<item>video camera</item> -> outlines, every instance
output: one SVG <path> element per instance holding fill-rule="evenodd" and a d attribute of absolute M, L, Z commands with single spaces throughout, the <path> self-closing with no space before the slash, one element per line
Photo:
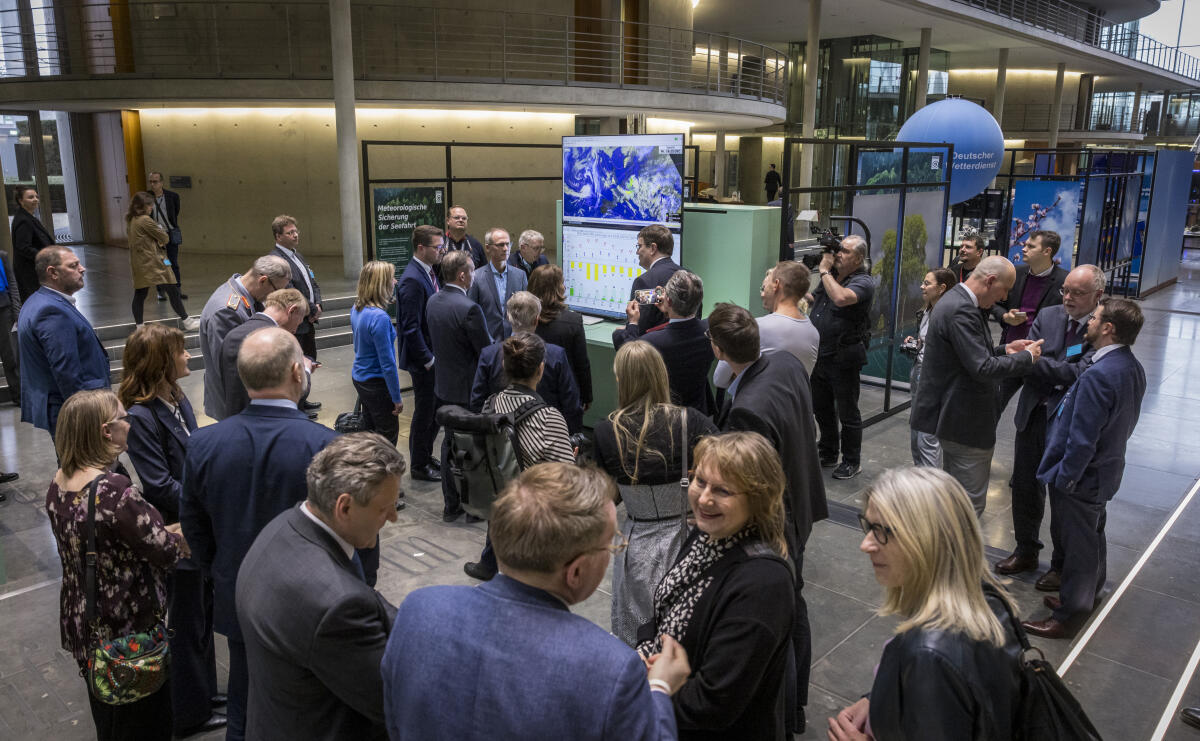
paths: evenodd
<path fill-rule="evenodd" d="M 817 225 L 818 213 L 814 210 L 800 211 L 797 222 L 808 222 L 811 237 L 793 242 L 794 259 L 802 262 L 811 269 L 819 263 L 822 254 L 832 254 L 838 251 L 845 235 L 839 235 L 832 227 L 821 227 Z M 827 217 L 830 220 L 838 220 L 856 223 L 861 228 L 868 246 L 870 245 L 870 232 L 868 226 L 860 219 L 852 216 L 832 215 Z"/>

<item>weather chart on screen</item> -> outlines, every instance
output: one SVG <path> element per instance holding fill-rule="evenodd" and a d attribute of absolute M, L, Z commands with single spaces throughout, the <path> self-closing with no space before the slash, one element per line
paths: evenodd
<path fill-rule="evenodd" d="M 651 135 L 563 137 L 563 212 L 561 257 L 568 307 L 583 313 L 616 318 L 623 317 L 633 279 L 645 271 L 639 266 L 636 252 L 638 231 L 649 224 L 663 224 L 673 232 L 675 243 L 674 260 L 680 261 L 683 205 L 683 134 Z"/>

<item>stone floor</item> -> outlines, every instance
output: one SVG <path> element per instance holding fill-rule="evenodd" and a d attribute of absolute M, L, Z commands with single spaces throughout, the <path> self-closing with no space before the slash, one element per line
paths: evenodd
<path fill-rule="evenodd" d="M 1106 739 L 1150 739 L 1165 714 L 1167 739 L 1196 738 L 1196 733 L 1178 723 L 1168 706 L 1182 676 L 1182 704 L 1200 705 L 1200 679 L 1183 676 L 1200 636 L 1200 502 L 1189 500 L 1200 466 L 1200 370 L 1200 261 L 1185 263 L 1183 281 L 1142 301 L 1147 323 L 1134 349 L 1147 371 L 1149 386 L 1119 495 L 1109 504 L 1109 591 L 1089 630 L 1072 642 L 1036 641 L 1056 665 L 1070 661 L 1064 676 Z M 18 409 L 0 405 L 0 469 L 21 471 L 21 479 L 4 489 L 9 496 L 0 511 L 0 739 L 85 739 L 94 737 L 83 684 L 69 656 L 59 649 L 57 595 L 60 566 L 41 502 L 56 464 L 46 434 L 20 422 Z M 808 732 L 799 738 L 824 739 L 824 719 L 871 687 L 872 671 L 895 622 L 875 615 L 881 595 L 865 556 L 857 551 L 861 536 L 852 522 L 860 489 L 881 469 L 910 463 L 906 412 L 869 427 L 864 436 L 863 475 L 849 481 L 827 481 L 834 516 L 815 527 L 806 554 L 806 591 L 814 637 Z M 384 531 L 379 590 L 396 603 L 413 589 L 430 584 L 470 584 L 460 565 L 476 557 L 484 539 L 483 525 L 442 524 L 440 491 L 435 485 L 405 480 L 409 506 Z M 85 311 L 96 325 L 128 321 L 128 279 L 119 252 L 87 249 L 88 287 L 79 295 Z M 1013 429 L 1010 413 L 1001 423 L 986 512 L 982 520 L 990 558 L 1000 558 L 1012 547 L 1007 479 L 1011 468 Z M 328 425 L 354 402 L 348 376 L 353 350 L 344 347 L 321 351 L 324 366 L 314 377 L 313 399 L 324 403 L 318 421 Z M 194 311 L 220 281 L 241 264 L 184 273 Z M 607 628 L 611 596 L 608 582 L 574 611 Z M 1009 582 L 1024 614 L 1044 615 L 1030 576 Z M 328 296 L 352 290 L 349 280 L 323 277 L 341 271 L 337 263 L 317 266 Z M 202 379 L 199 371 L 182 384 L 195 406 L 200 407 Z M 881 406 L 879 391 L 864 388 L 863 408 Z M 1182 510 L 1150 555 L 1146 553 L 1178 507 Z M 148 307 L 148 318 L 171 313 L 161 304 Z"/>

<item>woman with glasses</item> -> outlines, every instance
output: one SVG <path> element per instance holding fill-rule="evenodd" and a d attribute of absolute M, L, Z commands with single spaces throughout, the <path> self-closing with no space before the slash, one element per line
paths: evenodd
<path fill-rule="evenodd" d="M 178 382 L 189 374 L 190 353 L 186 350 L 184 333 L 176 328 L 156 323 L 139 326 L 127 339 L 123 354 L 124 370 L 117 396 L 129 413 L 128 454 L 138 475 L 145 500 L 156 507 L 166 524 L 178 523 L 182 476 L 187 443 L 197 426 L 193 408 Z M 180 737 L 225 726 L 225 717 L 212 712 L 213 705 L 223 703 L 217 691 L 213 628 L 211 582 L 197 564 L 185 558 L 168 575 L 168 621 L 171 628 L 171 690 L 175 733 Z"/>
<path fill-rule="evenodd" d="M 695 471 L 687 494 L 696 523 L 681 553 L 654 592 L 654 618 L 638 630 L 638 651 L 645 659 L 661 651 L 660 634 L 668 634 L 685 648 L 693 672 L 673 700 L 680 739 L 774 740 L 785 735 L 785 700 L 783 693 L 795 609 L 792 567 L 786 559 L 783 470 L 776 450 L 758 433 L 738 432 L 702 438 L 695 448 Z"/>
<path fill-rule="evenodd" d="M 587 352 L 586 339 L 581 315 L 566 308 L 562 268 L 556 265 L 548 264 L 534 269 L 529 278 L 527 290 L 541 300 L 542 308 L 536 332 L 545 342 L 558 345 L 565 350 L 579 389 L 580 399 L 584 412 L 590 407 L 593 397 L 590 363 Z"/>
<path fill-rule="evenodd" d="M 828 737 L 834 741 L 857 741 L 863 739 L 957 739 L 978 741 L 1013 738 L 1020 688 L 1020 647 L 1013 631 L 1012 602 L 992 577 L 986 563 L 978 520 L 962 486 L 940 469 L 921 467 L 886 470 L 866 491 L 860 522 L 865 535 L 859 548 L 869 557 L 877 581 L 885 588 L 881 615 L 897 615 L 901 621 L 883 651 L 870 694 L 829 719 Z"/>
<path fill-rule="evenodd" d="M 910 396 L 914 405 L 916 398 L 924 352 L 924 345 L 933 308 L 945 293 L 958 283 L 953 272 L 943 267 L 927 272 L 921 284 L 922 296 L 924 300 L 923 308 L 917 312 L 919 331 L 917 337 L 909 336 L 905 338 L 902 349 L 913 361 L 910 377 Z M 919 431 L 910 426 L 910 446 L 914 465 L 942 468 L 941 451 L 936 435 Z"/>
<path fill-rule="evenodd" d="M 621 531 L 630 544 L 628 551 L 617 556 L 613 564 L 612 633 L 634 647 L 638 628 L 653 617 L 653 592 L 679 552 L 687 533 L 680 524 L 688 505 L 679 483 L 688 474 L 683 469 L 684 409 L 670 403 L 666 365 L 657 349 L 642 340 L 625 343 L 616 353 L 613 370 L 617 385 L 619 408 L 595 425 L 595 452 L 597 464 L 616 480 L 627 513 Z M 688 458 L 701 437 L 718 432 L 708 416 L 691 407 L 686 412 Z"/>
<path fill-rule="evenodd" d="M 180 558 L 188 555 L 178 524 L 166 525 L 160 512 L 145 500 L 129 478 L 114 471 L 119 454 L 126 449 L 131 419 L 112 390 L 79 391 L 68 399 L 59 413 L 55 442 L 60 464 L 46 495 L 46 508 L 62 565 L 60 620 L 62 645 L 85 670 L 88 649 L 93 641 L 93 628 L 86 623 L 85 562 L 89 498 L 94 490 L 95 545 L 98 556 L 96 568 L 96 638 L 102 640 L 150 630 L 164 618 L 167 606 L 167 574 Z M 127 705 L 107 705 L 88 693 L 98 739 L 172 739 L 172 711 L 169 679 L 157 693 Z"/>

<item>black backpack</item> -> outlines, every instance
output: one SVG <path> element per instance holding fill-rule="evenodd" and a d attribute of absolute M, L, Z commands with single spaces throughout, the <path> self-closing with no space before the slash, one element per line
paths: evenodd
<path fill-rule="evenodd" d="M 449 470 L 442 473 L 451 476 L 460 496 L 462 507 L 470 514 L 485 519 L 489 518 L 492 504 L 510 480 L 515 479 L 521 471 L 518 439 L 515 431 L 529 416 L 548 405 L 542 399 L 534 397 L 510 413 L 473 412 L 461 406 L 451 405 L 439 407 L 435 420 L 443 427 L 443 433 L 449 442 Z"/>

